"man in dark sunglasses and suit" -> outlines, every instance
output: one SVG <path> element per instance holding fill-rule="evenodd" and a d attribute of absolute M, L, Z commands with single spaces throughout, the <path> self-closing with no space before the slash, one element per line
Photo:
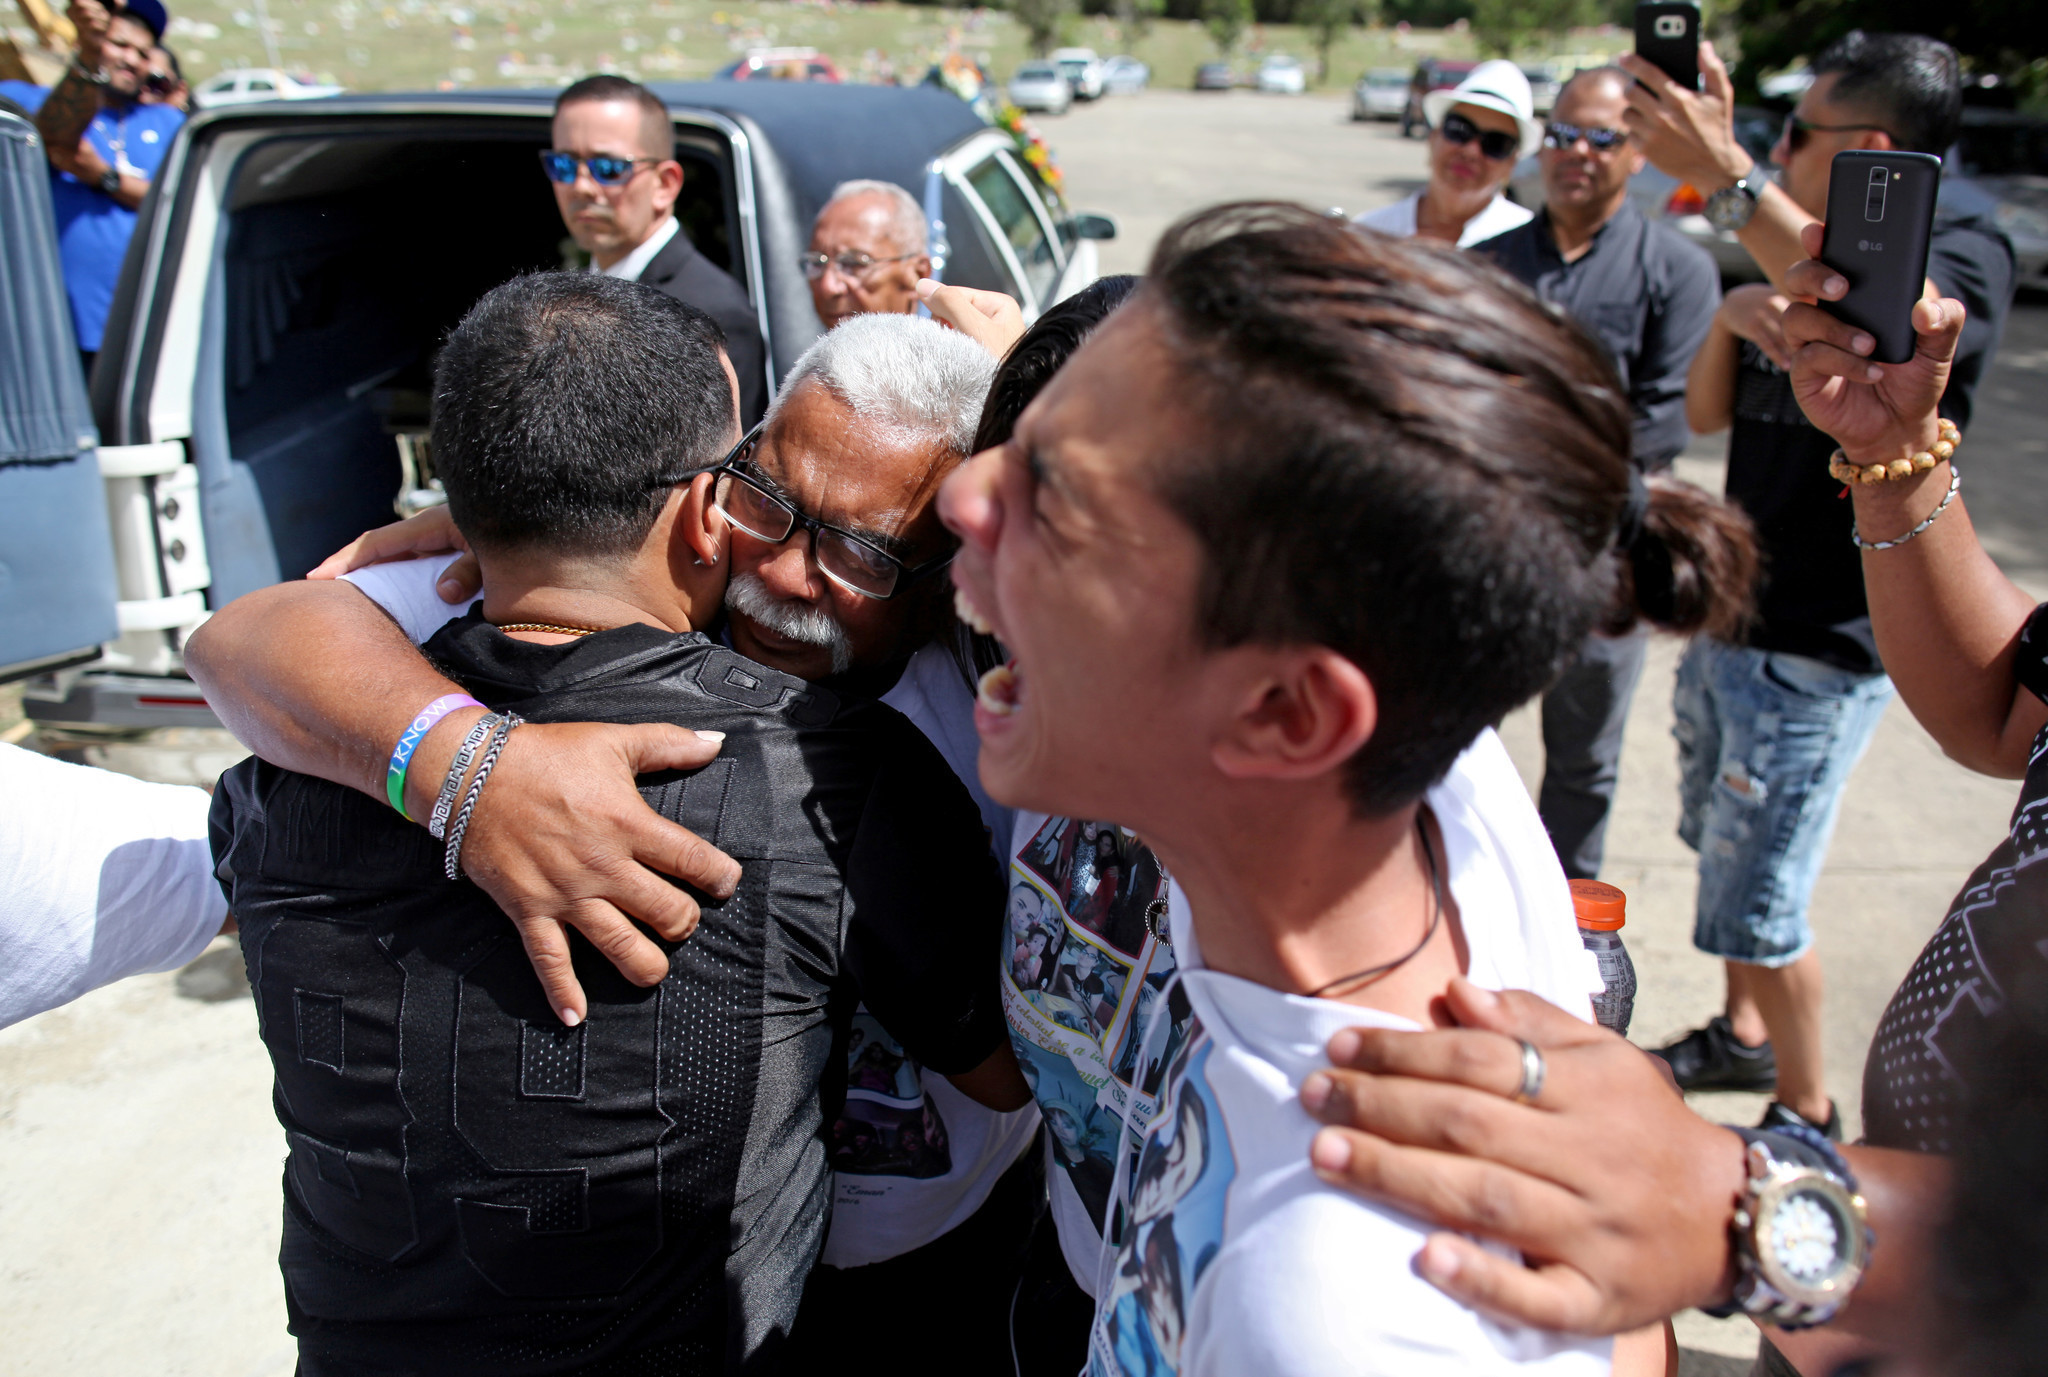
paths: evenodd
<path fill-rule="evenodd" d="M 1576 320 L 1599 340 L 1617 370 L 1634 414 L 1634 461 L 1646 476 L 1667 468 L 1690 438 L 1685 416 L 1685 380 L 1719 302 L 1718 274 L 1709 255 L 1663 224 L 1651 222 L 1628 201 L 1628 181 L 1645 163 L 1626 126 L 1628 75 L 1610 66 L 1578 73 L 1561 91 L 1545 130 L 1540 160 L 1546 204 L 1529 223 L 1475 247 Z M 1642 670 L 1647 634 L 1590 636 L 1574 666 L 1544 695 L 1542 714 L 1546 761 L 1539 810 L 1568 876 L 1593 879 L 1600 869 L 1629 705 Z"/>
<path fill-rule="evenodd" d="M 556 102 L 551 147 L 541 156 L 564 222 L 578 246 L 591 255 L 591 271 L 644 283 L 709 314 L 724 331 L 728 355 L 740 381 L 742 426 L 754 425 L 766 405 L 765 353 L 756 310 L 737 280 L 697 250 L 673 212 L 686 175 L 675 155 L 674 127 L 665 105 L 647 89 L 624 77 L 598 74 L 567 87 Z"/>

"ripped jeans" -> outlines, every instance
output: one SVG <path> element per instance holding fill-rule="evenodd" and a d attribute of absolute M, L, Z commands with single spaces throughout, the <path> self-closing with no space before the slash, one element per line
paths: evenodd
<path fill-rule="evenodd" d="M 1694 944 L 1699 950 L 1724 959 L 1771 967 L 1789 964 L 1811 948 L 1808 904 L 1834 830 L 1845 784 L 1868 745 L 1894 691 L 1887 675 L 1849 672 L 1803 656 L 1753 649 L 1696 636 L 1679 665 L 1674 696 L 1682 810 L 1678 834 L 1700 857 Z"/>

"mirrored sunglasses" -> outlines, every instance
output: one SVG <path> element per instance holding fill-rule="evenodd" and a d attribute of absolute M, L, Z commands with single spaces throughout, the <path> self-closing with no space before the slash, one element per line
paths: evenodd
<path fill-rule="evenodd" d="M 1628 131 L 1609 127 L 1583 126 L 1553 122 L 1546 125 L 1543 142 L 1546 148 L 1560 151 L 1569 149 L 1583 138 L 1595 153 L 1608 153 L 1628 142 Z"/>
<path fill-rule="evenodd" d="M 663 160 L 649 157 L 633 158 L 599 154 L 586 159 L 572 153 L 554 150 L 544 150 L 539 154 L 544 171 L 550 182 L 568 186 L 576 181 L 580 167 L 587 167 L 592 179 L 600 185 L 617 186 L 631 180 L 639 166 L 646 164 L 656 164 Z"/>

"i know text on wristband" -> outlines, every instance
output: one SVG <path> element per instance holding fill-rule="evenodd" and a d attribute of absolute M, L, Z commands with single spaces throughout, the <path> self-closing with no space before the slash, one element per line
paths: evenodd
<path fill-rule="evenodd" d="M 407 768 L 419 745 L 435 724 L 450 712 L 460 707 L 471 706 L 481 708 L 486 706 L 468 694 L 447 694 L 428 704 L 412 721 L 398 740 L 391 754 L 387 775 L 387 798 L 393 808 L 411 821 L 404 807 L 404 788 Z"/>

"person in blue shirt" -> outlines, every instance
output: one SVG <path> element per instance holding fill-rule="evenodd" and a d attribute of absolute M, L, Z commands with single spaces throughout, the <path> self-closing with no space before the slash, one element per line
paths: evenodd
<path fill-rule="evenodd" d="M 0 80 L 0 98 L 12 102 L 30 115 L 34 115 L 48 94 L 47 89 L 32 82 L 10 79 Z"/>
<path fill-rule="evenodd" d="M 53 172 L 52 195 L 63 270 L 81 357 L 88 374 L 98 351 L 138 208 L 186 115 L 169 104 L 145 104 L 140 100 L 169 17 L 160 0 L 131 0 L 110 10 L 98 0 L 74 0 L 69 12 L 78 32 L 77 56 L 36 113 Z"/>

